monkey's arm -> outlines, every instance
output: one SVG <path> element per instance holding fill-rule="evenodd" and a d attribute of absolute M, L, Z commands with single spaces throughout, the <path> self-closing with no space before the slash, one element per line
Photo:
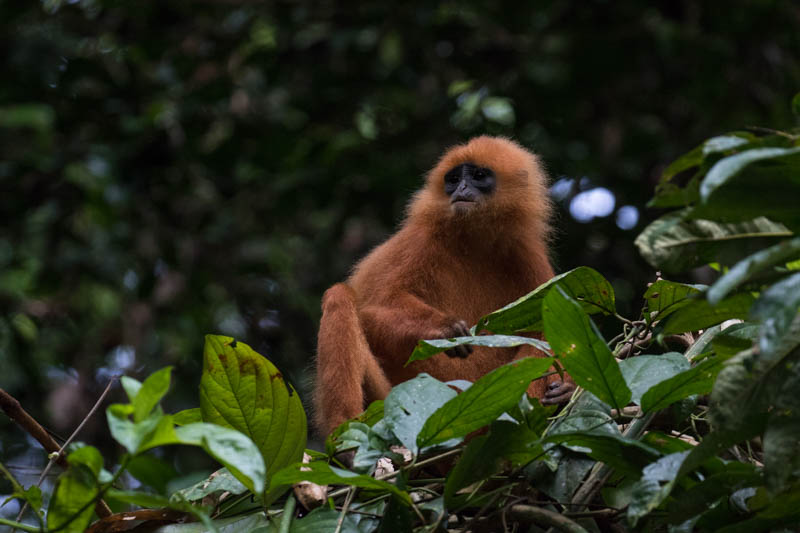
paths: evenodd
<path fill-rule="evenodd" d="M 448 338 L 469 335 L 469 328 L 464 320 L 449 316 L 426 303 L 420 298 L 410 293 L 404 292 L 394 296 L 388 304 L 368 304 L 360 309 L 359 314 L 368 339 L 377 357 L 382 358 L 390 357 L 394 363 L 405 364 L 405 358 L 401 361 L 398 359 L 409 356 L 420 339 Z M 446 352 L 448 356 L 465 357 L 473 350 L 468 346 L 459 346 Z"/>

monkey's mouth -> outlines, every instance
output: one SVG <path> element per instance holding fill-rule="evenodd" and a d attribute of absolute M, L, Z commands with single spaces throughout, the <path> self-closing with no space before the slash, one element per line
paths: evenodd
<path fill-rule="evenodd" d="M 462 199 L 458 199 L 451 202 L 451 209 L 456 213 L 465 213 L 472 210 L 476 206 L 477 202 L 474 200 Z"/>

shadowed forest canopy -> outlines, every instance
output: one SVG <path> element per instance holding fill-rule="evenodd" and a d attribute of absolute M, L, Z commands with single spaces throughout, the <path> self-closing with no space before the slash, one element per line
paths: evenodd
<path fill-rule="evenodd" d="M 794 123 L 787 104 L 800 85 L 800 6 L 786 1 L 733 1 L 723 8 L 697 1 L 360 3 L 316 2 L 45 0 L 41 2 L 0 2 L 0 210 L 0 384 L 56 432 L 74 429 L 113 373 L 145 376 L 166 365 L 175 366 L 171 410 L 194 405 L 205 332 L 236 336 L 272 360 L 306 400 L 321 294 L 398 224 L 408 197 L 445 147 L 479 133 L 510 135 L 540 155 L 549 169 L 559 210 L 553 257 L 559 271 L 590 264 L 612 281 L 621 311 L 653 276 L 632 245 L 634 236 L 657 214 L 644 208 L 665 165 L 705 138 L 746 125 L 788 127 Z M 27 445 L 2 429 L 4 457 L 22 453 Z M 81 438 L 97 443 L 106 438 L 101 416 Z"/>

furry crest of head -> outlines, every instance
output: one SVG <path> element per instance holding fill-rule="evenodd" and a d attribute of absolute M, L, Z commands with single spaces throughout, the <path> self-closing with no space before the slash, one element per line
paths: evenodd
<path fill-rule="evenodd" d="M 425 186 L 411 200 L 408 211 L 408 220 L 417 218 L 442 224 L 453 222 L 470 224 L 475 223 L 487 223 L 494 219 L 516 219 L 527 221 L 540 235 L 545 236 L 549 233 L 548 222 L 551 216 L 552 208 L 548 192 L 547 178 L 537 156 L 508 138 L 483 135 L 472 139 L 466 143 L 450 148 L 427 175 Z M 491 169 L 495 174 L 497 186 L 494 192 L 484 205 L 465 216 L 457 216 L 450 208 L 449 199 L 444 190 L 444 176 L 450 169 L 465 163 L 470 163 L 477 166 Z"/>

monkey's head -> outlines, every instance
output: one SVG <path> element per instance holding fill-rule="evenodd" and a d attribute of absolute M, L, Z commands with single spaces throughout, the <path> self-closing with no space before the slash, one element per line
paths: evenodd
<path fill-rule="evenodd" d="M 536 156 L 509 139 L 500 137 L 480 136 L 447 151 L 427 176 L 425 187 L 416 195 L 410 207 L 410 217 L 434 218 L 440 222 L 455 222 L 466 224 L 515 219 L 520 222 L 533 222 L 545 232 L 551 209 L 547 188 L 546 177 Z"/>

